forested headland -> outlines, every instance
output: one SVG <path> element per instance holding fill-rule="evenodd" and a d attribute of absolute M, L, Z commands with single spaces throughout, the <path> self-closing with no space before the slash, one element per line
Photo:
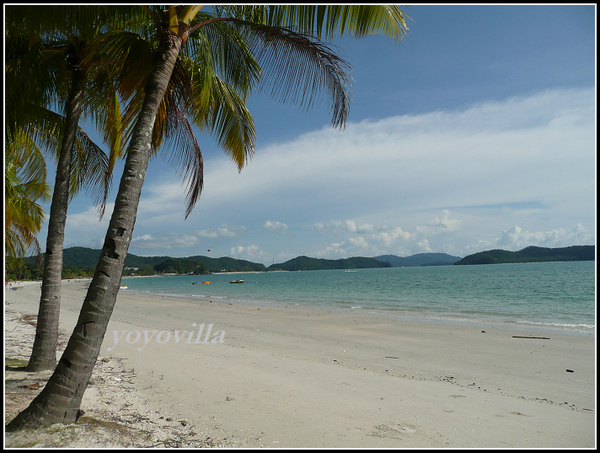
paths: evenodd
<path fill-rule="evenodd" d="M 595 246 L 586 245 L 588 246 L 574 246 L 558 248 L 549 248 L 530 246 L 518 251 L 513 252 L 504 250 L 493 250 L 485 251 L 466 256 L 454 264 L 459 265 L 493 264 L 508 263 L 542 262 L 555 261 L 582 261 L 595 260 Z"/>

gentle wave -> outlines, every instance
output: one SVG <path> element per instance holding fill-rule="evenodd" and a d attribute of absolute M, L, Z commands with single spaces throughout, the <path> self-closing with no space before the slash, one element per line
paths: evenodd
<path fill-rule="evenodd" d="M 210 276 L 211 286 L 204 285 L 199 293 L 199 285 L 192 285 L 198 276 L 128 278 L 126 291 L 175 297 L 191 300 L 211 300 L 254 305 L 292 305 L 298 307 L 348 311 L 353 313 L 376 314 L 395 317 L 430 320 L 438 322 L 496 323 L 524 327 L 568 330 L 591 333 L 595 331 L 595 262 L 570 262 L 566 263 L 540 263 L 470 266 L 448 266 L 420 268 L 359 269 L 354 272 L 334 271 L 317 271 L 246 274 L 240 277 L 246 281 L 240 285 L 230 285 L 231 275 L 214 274 Z"/>

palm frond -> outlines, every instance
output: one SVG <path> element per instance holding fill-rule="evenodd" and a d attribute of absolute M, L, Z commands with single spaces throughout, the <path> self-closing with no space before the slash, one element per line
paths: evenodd
<path fill-rule="evenodd" d="M 195 46 L 186 53 L 198 64 L 204 64 L 205 70 L 218 74 L 221 79 L 235 88 L 245 100 L 260 82 L 262 70 L 252 51 L 251 47 L 248 41 L 248 29 L 241 28 L 234 23 L 224 22 L 213 22 L 208 25 L 199 29 L 188 41 L 188 45 Z M 204 73 L 204 79 L 210 81 L 209 73 Z"/>
<path fill-rule="evenodd" d="M 44 218 L 44 212 L 37 200 L 49 198 L 49 189 L 45 182 L 46 174 L 45 162 L 41 153 L 29 136 L 21 131 L 14 139 L 6 143 L 5 152 L 5 253 L 11 256 L 22 256 L 29 247 L 39 245 L 35 236 L 40 229 Z"/>
<path fill-rule="evenodd" d="M 218 78 L 213 76 L 213 86 L 211 92 L 211 108 L 207 114 L 208 127 L 213 136 L 226 153 L 237 165 L 239 171 L 254 156 L 256 134 L 253 119 L 244 102 L 235 89 Z"/>
<path fill-rule="evenodd" d="M 201 30 L 208 35 L 212 32 L 218 36 L 223 36 L 223 31 L 230 29 L 228 45 L 223 48 L 232 48 L 231 42 L 238 44 L 239 53 L 250 52 L 259 64 L 253 71 L 255 79 L 247 79 L 250 83 L 246 92 L 256 83 L 257 77 L 261 76 L 261 90 L 269 92 L 275 98 L 283 102 L 294 102 L 307 109 L 313 106 L 324 90 L 331 98 L 332 121 L 333 127 L 344 127 L 350 104 L 350 78 L 347 72 L 351 68 L 348 63 L 336 55 L 329 46 L 310 36 L 281 27 L 267 25 L 231 17 L 225 22 L 210 22 Z M 214 59 L 226 66 L 235 66 L 235 55 L 226 53 L 219 47 L 222 60 Z M 259 9 L 241 7 L 242 11 L 262 11 Z M 249 56 L 247 61 L 253 61 Z M 217 39 L 212 40 L 218 43 Z"/>
<path fill-rule="evenodd" d="M 325 90 L 331 99 L 332 123 L 333 127 L 344 127 L 347 118 L 351 100 L 349 93 L 350 86 L 349 63 L 342 59 L 325 44 L 309 37 L 287 30 L 274 27 L 256 26 L 252 25 L 253 48 L 263 69 L 263 81 L 261 87 L 282 102 L 294 102 L 307 109 L 311 107 L 317 102 L 319 93 Z"/>
<path fill-rule="evenodd" d="M 83 189 L 92 198 L 93 202 L 98 208 L 101 217 L 104 212 L 105 206 L 112 175 L 109 171 L 109 162 L 108 157 L 102 149 L 94 143 L 86 133 L 78 127 L 76 139 L 72 155 L 70 186 L 70 192 L 71 198 Z"/>
<path fill-rule="evenodd" d="M 32 138 L 25 132 L 21 130 L 14 140 L 8 140 L 5 145 L 5 167 L 6 189 L 8 195 L 11 189 L 20 197 L 32 200 L 40 199 L 45 200 L 49 199 L 49 188 L 46 182 L 47 173 L 45 159 L 40 149 Z"/>
<path fill-rule="evenodd" d="M 176 105 L 171 105 L 169 109 L 169 113 L 166 117 L 166 122 L 164 131 L 165 145 L 162 149 L 169 150 L 167 158 L 170 162 L 182 176 L 183 181 L 187 183 L 186 194 L 186 208 L 185 219 L 189 216 L 201 194 L 203 186 L 203 169 L 204 169 L 202 152 L 189 122 L 183 113 L 178 109 Z"/>
<path fill-rule="evenodd" d="M 405 37 L 409 30 L 407 26 L 407 19 L 411 19 L 396 5 L 261 5 L 225 6 L 215 8 L 219 17 L 234 17 L 268 25 L 291 29 L 299 33 L 313 36 L 319 39 L 328 40 L 335 37 L 348 35 L 356 38 L 360 38 L 368 35 L 379 34 L 390 37 L 399 42 Z"/>

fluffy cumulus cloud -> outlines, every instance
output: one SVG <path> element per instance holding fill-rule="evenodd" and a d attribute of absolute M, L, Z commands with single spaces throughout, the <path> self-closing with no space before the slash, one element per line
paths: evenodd
<path fill-rule="evenodd" d="M 341 242 L 337 243 L 332 243 L 321 249 L 316 251 L 314 254 L 315 257 L 324 257 L 330 259 L 335 259 L 351 257 L 356 255 L 353 251 L 347 248 L 345 242 Z"/>
<path fill-rule="evenodd" d="M 448 232 L 457 231 L 462 223 L 461 220 L 451 218 L 451 214 L 449 210 L 444 209 L 441 216 L 434 218 L 429 224 L 422 226 L 417 227 L 417 230 L 421 232 L 430 232 L 434 233 L 437 231 L 443 231 Z"/>
<path fill-rule="evenodd" d="M 337 220 L 333 220 L 328 222 L 316 222 L 313 227 L 316 232 L 320 234 L 331 234 L 335 235 L 347 233 L 355 234 L 358 233 L 370 233 L 380 228 L 386 229 L 385 225 L 381 227 L 377 227 L 371 224 L 358 224 L 352 220 L 347 220 L 341 221 Z"/>
<path fill-rule="evenodd" d="M 261 250 L 259 246 L 254 244 L 246 246 L 239 245 L 231 248 L 230 251 L 230 255 L 235 258 L 247 260 L 249 261 L 266 263 L 272 256 Z"/>
<path fill-rule="evenodd" d="M 287 235 L 291 234 L 288 229 L 288 225 L 284 223 L 277 221 L 273 221 L 267 220 L 262 226 L 261 228 L 266 231 L 275 233 L 283 235 Z"/>
<path fill-rule="evenodd" d="M 398 226 L 374 225 L 372 229 L 364 230 L 357 228 L 343 228 L 343 226 L 356 225 L 353 221 L 332 221 L 326 224 L 320 224 L 314 228 L 321 233 L 325 231 L 338 239 L 314 251 L 313 256 L 328 258 L 338 258 L 352 256 L 375 256 L 387 254 L 406 256 L 418 253 L 442 252 L 461 257 L 476 252 L 496 248 L 511 250 L 518 250 L 531 245 L 546 247 L 562 247 L 570 245 L 594 244 L 595 235 L 579 224 L 571 229 L 562 228 L 546 231 L 528 231 L 517 225 L 506 229 L 488 227 L 489 231 L 484 237 L 473 241 L 473 236 L 469 227 L 462 228 L 464 221 L 456 217 L 448 210 L 444 210 L 441 214 L 432 218 L 427 223 L 415 227 L 413 231 L 408 231 Z"/>
<path fill-rule="evenodd" d="M 589 245 L 595 242 L 593 235 L 585 229 L 582 225 L 579 224 L 570 230 L 561 228 L 548 231 L 527 231 L 517 225 L 505 230 L 500 238 L 497 242 L 498 246 L 510 250 L 518 250 L 533 244 L 542 247 L 559 247 L 571 245 Z"/>
<path fill-rule="evenodd" d="M 393 247 L 397 244 L 399 240 L 404 241 L 408 241 L 415 235 L 403 230 L 399 227 L 395 227 L 388 230 L 380 232 L 376 234 L 372 235 L 372 238 L 383 245 L 383 246 L 388 248 Z"/>
<path fill-rule="evenodd" d="M 232 226 L 222 225 L 221 227 L 217 228 L 216 232 L 216 236 L 211 237 L 237 237 L 242 235 L 246 232 L 247 228 L 244 226 Z M 208 234 L 213 234 L 212 232 Z"/>
<path fill-rule="evenodd" d="M 342 221 L 335 220 L 324 223 L 316 223 L 313 229 L 322 235 L 326 234 L 341 239 L 331 243 L 316 251 L 316 255 L 325 257 L 332 256 L 340 257 L 361 255 L 374 256 L 385 254 L 395 254 L 403 256 L 415 253 L 430 252 L 431 248 L 427 240 L 423 238 L 422 227 L 417 227 L 414 232 L 406 231 L 402 227 L 383 224 L 360 223 L 350 219 Z M 432 222 L 440 222 L 439 217 Z M 450 214 L 445 212 L 446 218 Z"/>

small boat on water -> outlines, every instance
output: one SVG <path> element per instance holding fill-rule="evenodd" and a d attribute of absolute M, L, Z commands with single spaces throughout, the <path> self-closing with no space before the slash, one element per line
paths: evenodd
<path fill-rule="evenodd" d="M 243 280 L 232 280 L 234 281 L 230 281 L 230 283 L 242 283 L 245 281 Z"/>
<path fill-rule="evenodd" d="M 120 286 L 120 289 L 127 289 L 127 286 Z"/>
<path fill-rule="evenodd" d="M 191 283 L 194 285 L 205 284 L 210 284 L 213 282 L 207 281 L 203 282 L 195 282 Z"/>

